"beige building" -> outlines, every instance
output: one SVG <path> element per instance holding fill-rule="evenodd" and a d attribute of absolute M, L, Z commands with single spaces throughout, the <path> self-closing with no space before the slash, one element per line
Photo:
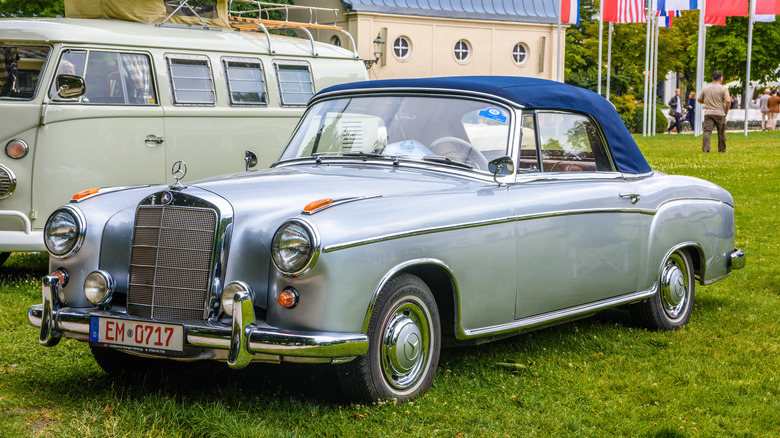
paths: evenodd
<path fill-rule="evenodd" d="M 365 60 L 375 60 L 375 41 L 379 35 L 385 43 L 376 62 L 368 72 L 372 79 L 468 75 L 501 75 L 535 77 L 556 80 L 558 63 L 556 59 L 558 36 L 557 11 L 559 0 L 535 0 L 451 2 L 406 1 L 402 0 L 356 0 L 350 1 L 328 0 L 295 0 L 296 5 L 336 9 L 336 24 L 350 33 L 354 38 L 358 54 Z M 334 30 L 321 29 L 312 31 L 316 39 L 352 49 L 352 43 L 347 36 Z M 321 24 L 330 20 L 323 11 L 316 17 Z M 560 47 L 560 65 L 562 69 L 564 48 Z M 562 26 L 563 36 L 567 26 Z"/>

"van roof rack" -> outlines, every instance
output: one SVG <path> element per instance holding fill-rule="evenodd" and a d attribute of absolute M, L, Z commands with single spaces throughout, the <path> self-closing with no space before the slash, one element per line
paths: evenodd
<path fill-rule="evenodd" d="M 305 34 L 311 42 L 312 56 L 317 57 L 318 55 L 314 42 L 314 38 L 309 29 L 321 29 L 338 31 L 349 39 L 355 59 L 359 58 L 354 40 L 348 32 L 338 25 L 338 10 L 328 8 L 271 3 L 254 0 L 230 0 L 228 8 L 230 16 L 229 18 L 231 27 L 241 31 L 261 31 L 266 35 L 271 54 L 276 54 L 270 38 L 269 30 L 285 29 L 298 30 Z M 246 10 L 234 10 L 233 3 L 242 3 L 249 4 L 255 7 Z M 320 23 L 320 16 L 332 15 L 332 24 L 328 21 L 324 23 Z M 290 12 L 299 16 L 308 17 L 308 21 L 291 19 Z M 272 14 L 282 15 L 283 19 L 272 18 Z M 187 0 L 179 0 L 186 3 Z"/>

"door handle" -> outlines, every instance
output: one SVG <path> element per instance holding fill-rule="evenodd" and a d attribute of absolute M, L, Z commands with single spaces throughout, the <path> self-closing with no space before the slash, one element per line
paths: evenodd
<path fill-rule="evenodd" d="M 639 194 L 633 193 L 622 193 L 618 195 L 622 198 L 630 198 L 632 203 L 632 204 L 636 204 L 638 202 L 639 198 Z"/>
<path fill-rule="evenodd" d="M 163 137 L 158 137 L 154 135 L 150 135 L 145 138 L 144 142 L 148 145 L 152 146 L 161 144 L 165 141 Z"/>

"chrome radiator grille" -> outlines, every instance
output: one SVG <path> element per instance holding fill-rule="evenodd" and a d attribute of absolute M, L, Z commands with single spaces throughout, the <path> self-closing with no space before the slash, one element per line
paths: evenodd
<path fill-rule="evenodd" d="M 208 296 L 211 281 L 211 259 L 217 220 L 216 211 L 207 209 L 170 206 L 140 206 L 137 211 L 131 257 L 130 276 L 127 301 L 128 315 L 158 320 L 190 321 L 203 319 L 207 316 Z"/>

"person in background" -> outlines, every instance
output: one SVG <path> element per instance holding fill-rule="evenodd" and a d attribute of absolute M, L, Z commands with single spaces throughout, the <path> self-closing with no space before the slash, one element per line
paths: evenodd
<path fill-rule="evenodd" d="M 766 126 L 768 121 L 769 111 L 767 105 L 768 100 L 770 96 L 770 90 L 766 89 L 763 95 L 758 99 L 761 113 L 762 117 L 761 127 L 763 131 L 767 130 Z"/>
<path fill-rule="evenodd" d="M 721 71 L 715 71 L 712 76 L 712 82 L 704 87 L 699 96 L 698 102 L 704 104 L 703 135 L 702 152 L 710 152 L 710 140 L 713 129 L 717 129 L 718 137 L 718 152 L 726 153 L 726 116 L 731 102 L 731 98 L 726 87 L 722 85 L 723 75 Z"/>
<path fill-rule="evenodd" d="M 689 122 L 691 127 L 693 128 L 695 121 L 695 114 L 696 96 L 696 92 L 690 92 L 688 98 L 686 109 L 685 120 Z"/>
<path fill-rule="evenodd" d="M 669 133 L 674 128 L 676 128 L 676 132 L 679 134 L 681 130 L 681 126 L 680 121 L 682 114 L 682 103 L 680 97 L 680 90 L 678 87 L 675 91 L 675 95 L 670 99 L 668 103 L 670 107 L 669 114 L 674 118 L 669 125 L 666 132 Z"/>
<path fill-rule="evenodd" d="M 780 97 L 776 88 L 771 94 L 767 101 L 767 106 L 769 114 L 768 121 L 768 125 L 766 126 L 766 130 L 775 130 L 778 114 L 780 111 Z"/>

